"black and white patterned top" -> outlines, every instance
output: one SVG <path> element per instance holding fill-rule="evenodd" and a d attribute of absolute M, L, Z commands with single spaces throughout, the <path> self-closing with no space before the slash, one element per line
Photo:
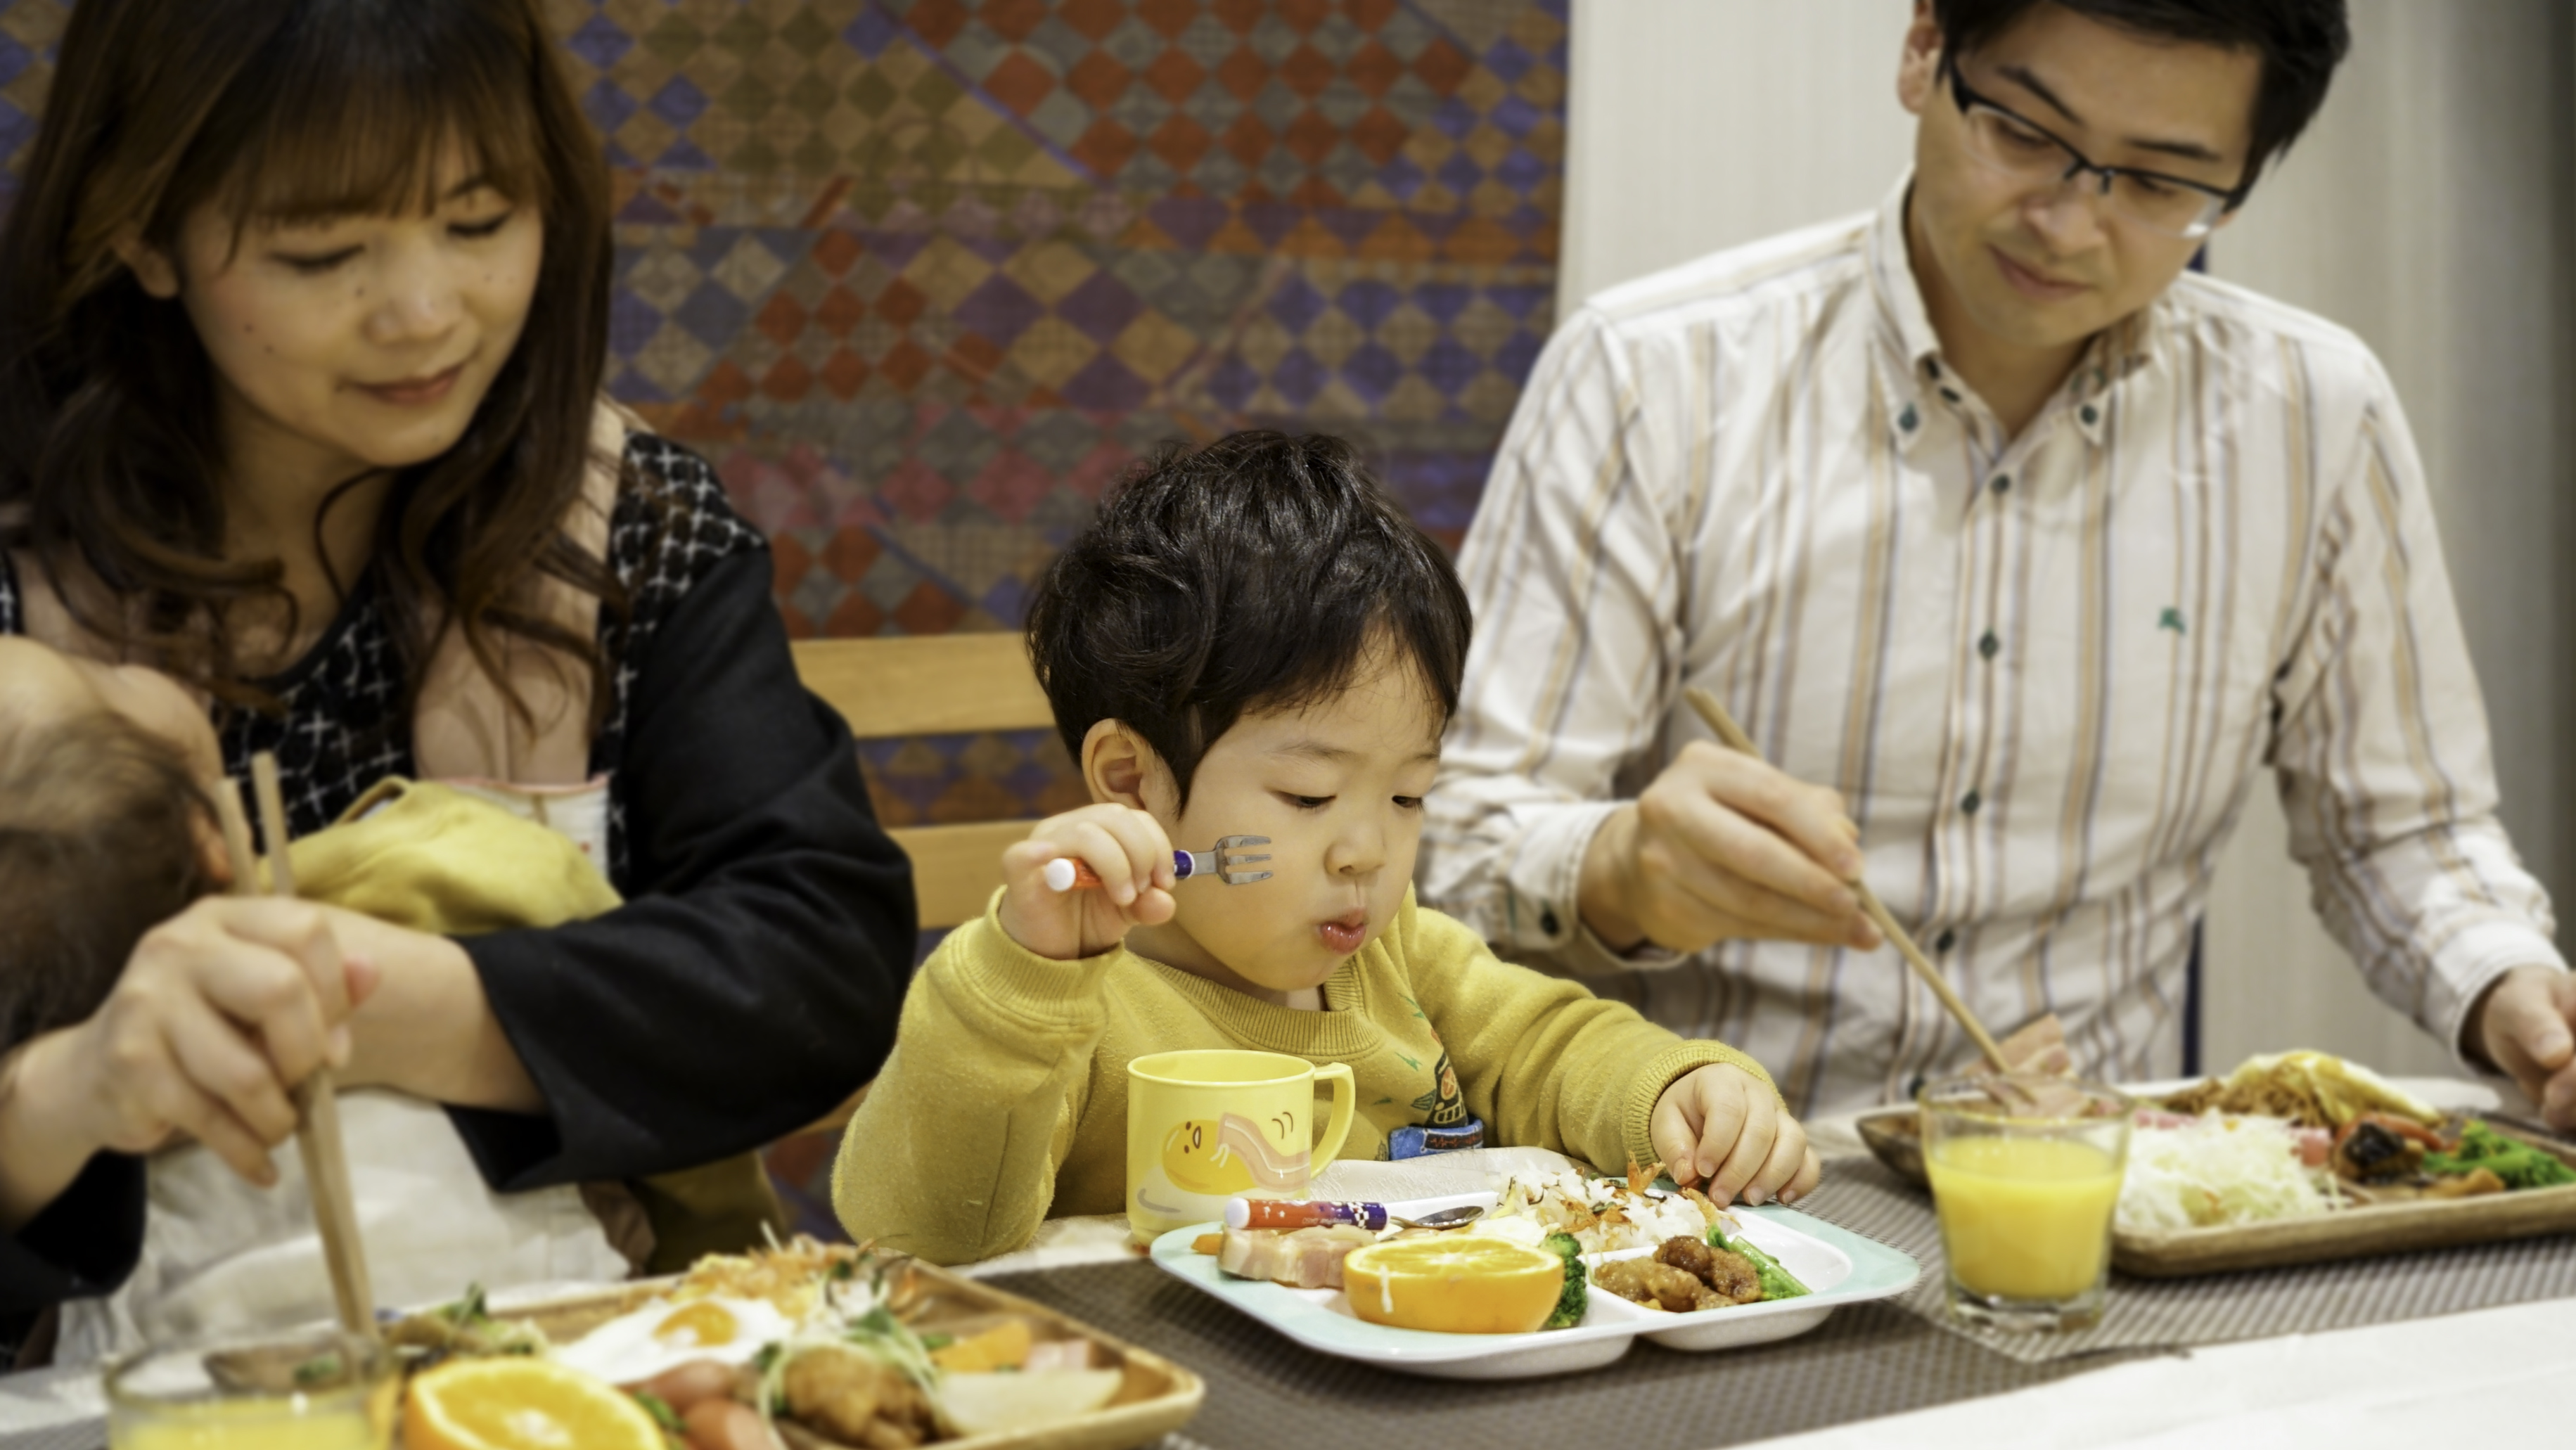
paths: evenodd
<path fill-rule="evenodd" d="M 266 750 L 277 756 L 291 832 L 297 837 L 329 826 L 366 790 L 384 777 L 417 775 L 409 721 L 391 718 L 400 695 L 400 667 L 372 571 L 363 577 L 320 641 L 287 673 L 262 683 L 283 704 L 283 714 L 224 710 L 218 730 L 226 772 L 247 779 L 251 756 Z M 610 707 L 592 750 L 591 771 L 611 777 L 607 875 L 622 890 L 628 889 L 623 794 L 617 782 L 639 659 L 660 624 L 718 560 L 765 546 L 762 537 L 733 511 L 712 468 L 700 455 L 656 435 L 631 434 L 624 455 L 629 483 L 612 514 L 607 562 L 631 600 L 631 621 L 621 621 L 602 610 L 600 632 L 613 677 Z M 25 632 L 14 568 L 0 553 L 0 635 Z"/>

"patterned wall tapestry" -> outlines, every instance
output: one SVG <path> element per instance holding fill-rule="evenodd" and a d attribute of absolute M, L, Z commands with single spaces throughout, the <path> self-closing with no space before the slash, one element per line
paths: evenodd
<path fill-rule="evenodd" d="M 773 538 L 781 611 L 799 637 L 1015 628 L 1032 579 L 1121 469 L 1154 443 L 1262 425 L 1351 436 L 1426 528 L 1453 545 L 1468 521 L 1501 429 L 1550 326 L 1562 171 L 1567 0 L 545 0 L 616 173 L 618 258 L 610 387 L 665 431 L 711 456 L 739 506 Z M 889 824 L 1044 815 L 1081 798 L 1061 746 L 1048 731 L 865 743 L 868 781 Z M 62 0 L 0 0 L 0 148 L 14 160 L 40 113 Z"/>

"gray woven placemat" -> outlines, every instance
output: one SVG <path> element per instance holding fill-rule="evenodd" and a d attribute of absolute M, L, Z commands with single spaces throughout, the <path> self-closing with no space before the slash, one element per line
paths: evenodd
<path fill-rule="evenodd" d="M 2066 1334 L 2008 1334 L 1961 1325 L 1945 1312 L 1946 1267 L 1929 1198 L 1869 1157 L 1832 1159 L 1823 1182 L 1798 1209 L 1912 1254 L 1925 1270 L 1915 1289 L 1893 1303 L 1951 1332 L 2024 1363 L 2046 1363 L 2114 1351 L 2162 1351 L 2282 1335 L 2343 1329 L 2576 1295 L 2576 1237 L 2560 1236 L 2344 1262 L 2173 1280 L 2115 1277 L 2103 1321 L 2092 1329 Z"/>
<path fill-rule="evenodd" d="M 1624 1450 L 1704 1450 L 2024 1388 L 2107 1363 L 2117 1356 L 2042 1365 L 2018 1363 L 1880 1303 L 1845 1307 L 1808 1335 L 1771 1345 L 1701 1354 L 1675 1352 L 1641 1341 L 1623 1359 L 1599 1370 L 1544 1379 L 1464 1382 L 1405 1375 L 1314 1353 L 1150 1264 L 1134 1261 L 1000 1277 L 990 1281 L 1190 1367 L 1208 1382 L 1204 1409 L 1179 1435 L 1211 1450 L 1313 1450 L 1320 1445 L 1492 1446 L 1611 1445 Z"/>

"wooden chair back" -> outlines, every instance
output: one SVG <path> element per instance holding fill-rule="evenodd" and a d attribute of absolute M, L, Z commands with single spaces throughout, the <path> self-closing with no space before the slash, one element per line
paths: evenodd
<path fill-rule="evenodd" d="M 798 670 L 807 687 L 841 713 L 859 739 L 1051 728 L 1055 720 L 1027 659 L 1021 635 L 1014 631 L 939 636 L 803 641 L 793 646 Z M 888 832 L 912 860 L 921 927 L 948 928 L 979 918 L 1001 880 L 999 855 L 1005 847 L 1027 836 L 1032 822 L 1018 821 L 901 827 Z"/>

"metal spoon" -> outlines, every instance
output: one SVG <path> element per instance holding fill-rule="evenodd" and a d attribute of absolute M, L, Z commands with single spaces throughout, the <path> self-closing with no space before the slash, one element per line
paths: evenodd
<path fill-rule="evenodd" d="M 1408 1228 L 1439 1231 L 1462 1227 L 1479 1219 L 1489 1210 L 1478 1205 L 1462 1205 L 1429 1213 L 1418 1220 L 1389 1213 L 1389 1222 Z"/>

